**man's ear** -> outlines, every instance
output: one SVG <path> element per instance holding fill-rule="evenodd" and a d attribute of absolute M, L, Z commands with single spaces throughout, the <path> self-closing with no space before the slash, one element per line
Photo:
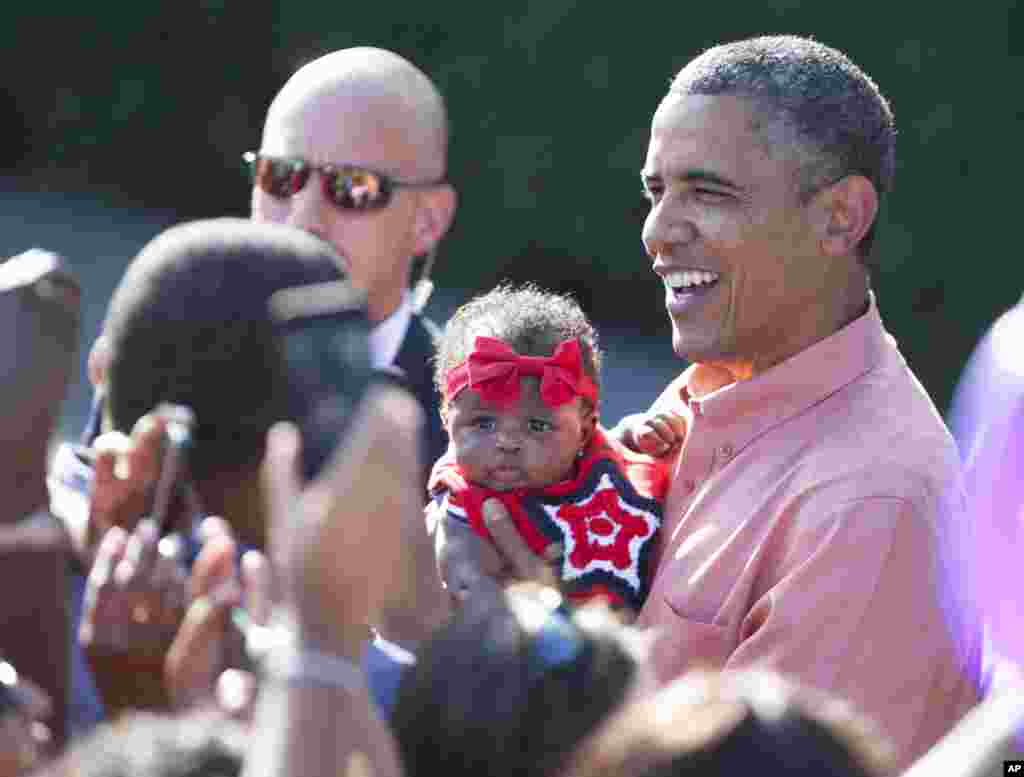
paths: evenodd
<path fill-rule="evenodd" d="M 878 195 L 873 185 L 866 177 L 859 175 L 849 175 L 819 192 L 816 196 L 824 210 L 823 227 L 820 243 L 823 253 L 828 256 L 847 256 L 856 252 L 857 247 L 874 223 L 877 216 L 879 204 Z"/>
<path fill-rule="evenodd" d="M 420 193 L 415 227 L 416 231 L 415 255 L 427 254 L 444 236 L 452 223 L 457 203 L 456 190 L 449 184 L 441 184 Z"/>

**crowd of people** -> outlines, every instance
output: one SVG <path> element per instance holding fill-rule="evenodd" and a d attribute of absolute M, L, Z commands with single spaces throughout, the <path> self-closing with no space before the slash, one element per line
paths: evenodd
<path fill-rule="evenodd" d="M 153 238 L 129 264 L 88 357 L 94 412 L 80 440 L 50 446 L 78 343 L 79 284 L 58 256 L 34 249 L 0 264 L 4 426 L 0 449 L 6 487 L 0 541 L 7 577 L 0 659 L 0 774 L 291 776 L 436 774 L 581 775 L 985 775 L 1013 756 L 1024 721 L 1018 600 L 988 553 L 1011 565 L 1021 532 L 1017 477 L 1019 394 L 960 436 L 967 460 L 885 328 L 871 281 L 878 254 L 878 214 L 896 171 L 894 115 L 877 85 L 844 54 L 812 39 L 776 35 L 720 44 L 680 69 L 654 113 L 641 183 L 651 206 L 641 234 L 651 268 L 663 284 L 675 351 L 688 365 L 650 406 L 611 424 L 601 417 L 600 335 L 571 296 L 507 284 L 473 297 L 443 327 L 423 316 L 435 254 L 456 213 L 456 190 L 446 177 L 448 131 L 443 98 L 425 73 L 394 53 L 365 47 L 332 52 L 298 69 L 270 103 L 259 149 L 243 154 L 252 174 L 251 220 L 215 218 L 176 225 Z M 297 414 L 295 365 L 277 313 L 282 295 L 306 300 L 310 320 L 354 301 L 360 326 L 333 342 L 356 376 L 321 414 Z M 335 434 L 327 462 L 310 471 L 311 430 Z M 1008 318 L 987 350 L 1007 358 Z"/>

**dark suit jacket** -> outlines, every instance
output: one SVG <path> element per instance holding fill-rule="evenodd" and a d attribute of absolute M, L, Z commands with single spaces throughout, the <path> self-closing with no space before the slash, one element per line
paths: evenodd
<path fill-rule="evenodd" d="M 434 385 L 433 374 L 435 351 L 435 342 L 440 333 L 438 326 L 432 321 L 420 315 L 414 315 L 395 360 L 395 365 L 404 372 L 405 384 L 420 402 L 426 417 L 422 448 L 424 470 L 422 479 L 424 500 L 426 500 L 426 486 L 429 474 L 434 462 L 447 450 L 448 436 L 442 424 L 439 411 L 441 398 Z"/>

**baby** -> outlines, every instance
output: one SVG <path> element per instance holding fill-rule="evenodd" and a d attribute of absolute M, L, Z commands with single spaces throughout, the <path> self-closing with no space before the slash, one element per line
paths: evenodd
<path fill-rule="evenodd" d="M 461 307 L 447 325 L 439 345 L 435 376 L 442 398 L 441 414 L 450 439 L 449 451 L 434 465 L 428 489 L 445 513 L 446 536 L 470 529 L 488 541 L 492 538 L 483 519 L 483 502 L 495 497 L 503 503 L 521 537 L 538 557 L 554 544 L 563 547 L 556 572 L 564 594 L 575 603 L 600 597 L 616 608 L 638 611 L 647 593 L 650 556 L 661 520 L 661 507 L 669 477 L 667 461 L 632 452 L 606 434 L 598 422 L 600 357 L 595 330 L 574 300 L 529 286 L 518 288 L 501 286 Z M 440 550 L 442 568 L 453 559 L 442 554 L 462 552 L 457 541 Z"/>

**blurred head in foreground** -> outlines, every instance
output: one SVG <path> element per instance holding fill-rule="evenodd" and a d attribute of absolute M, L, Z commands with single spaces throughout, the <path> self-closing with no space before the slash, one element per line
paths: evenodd
<path fill-rule="evenodd" d="M 872 725 L 852 711 L 844 702 L 791 684 L 770 672 L 707 673 L 697 672 L 680 679 L 653 695 L 633 703 L 611 718 L 579 750 L 566 774 L 575 777 L 714 777 L 755 772 L 760 777 L 875 777 L 891 773 L 891 747 Z"/>
<path fill-rule="evenodd" d="M 594 604 L 569 615 L 558 609 L 560 597 L 553 589 L 513 588 L 496 600 L 485 596 L 470 599 L 460 613 L 419 650 L 416 664 L 404 675 L 391 721 L 408 775 L 547 775 L 557 773 L 575 746 L 644 682 L 638 660 L 639 646 L 632 643 L 630 633 L 604 609 Z"/>
<path fill-rule="evenodd" d="M 195 413 L 196 423 L 189 459 L 190 473 L 207 511 L 228 516 L 242 541 L 262 546 L 266 543 L 258 498 L 247 511 L 225 509 L 225 499 L 230 493 L 255 492 L 267 431 L 274 422 L 288 417 L 286 379 L 267 304 L 271 294 L 283 288 L 340 280 L 336 254 L 328 244 L 304 232 L 279 225 L 257 224 L 241 219 L 219 219 L 174 226 L 147 244 L 127 269 L 111 300 L 104 328 L 109 352 L 107 410 L 112 428 L 128 434 L 139 419 L 163 402 L 185 405 Z"/>

